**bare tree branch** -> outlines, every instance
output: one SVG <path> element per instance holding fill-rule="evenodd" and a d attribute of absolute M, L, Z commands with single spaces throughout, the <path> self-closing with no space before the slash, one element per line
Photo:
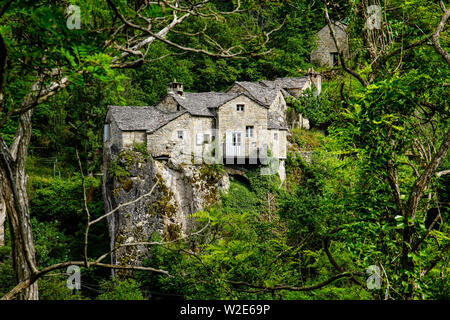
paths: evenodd
<path fill-rule="evenodd" d="M 84 237 L 84 258 L 85 266 L 88 267 L 88 253 L 87 255 L 88 247 L 88 238 L 90 223 L 91 217 L 87 202 L 85 183 L 85 179 L 80 159 L 77 148 L 76 151 L 76 155 L 78 162 L 81 175 L 82 185 L 83 199 L 85 211 L 86 211 L 87 219 L 86 227 Z"/>
<path fill-rule="evenodd" d="M 440 165 L 445 158 L 450 148 L 450 129 L 448 129 L 445 135 L 441 145 L 437 152 L 433 158 L 429 163 L 424 171 L 421 175 L 415 182 L 412 188 L 407 204 L 407 208 L 408 216 L 414 219 L 417 208 L 418 203 L 422 195 L 424 190 L 432 176 L 434 175 L 436 170 Z"/>
<path fill-rule="evenodd" d="M 444 50 L 441 46 L 439 42 L 439 38 L 440 34 L 444 29 L 446 23 L 450 16 L 450 9 L 446 10 L 439 23 L 434 34 L 432 36 L 433 45 L 437 53 L 441 55 L 448 65 L 450 65 L 450 54 Z"/>
<path fill-rule="evenodd" d="M 30 286 L 34 283 L 40 278 L 46 274 L 52 271 L 68 267 L 69 265 L 85 266 L 85 261 L 66 261 L 68 262 L 59 263 L 45 268 L 41 270 L 36 273 L 31 277 L 20 282 L 11 290 L 7 294 L 3 296 L 0 300 L 12 300 L 22 291 Z M 134 270 L 149 271 L 163 274 L 170 277 L 172 276 L 165 270 L 148 267 L 136 266 L 127 266 L 107 264 L 95 262 L 89 262 L 88 267 L 99 267 L 111 269 Z"/>
<path fill-rule="evenodd" d="M 263 291 L 278 291 L 282 290 L 295 291 L 310 291 L 324 287 L 339 279 L 344 278 L 351 278 L 355 276 L 363 276 L 365 273 L 355 272 L 343 272 L 345 273 L 340 273 L 331 277 L 325 281 L 322 282 L 315 285 L 309 286 L 302 286 L 302 287 L 286 285 L 276 285 L 271 287 L 255 285 L 250 283 L 244 282 L 239 281 L 225 280 L 226 282 L 234 285 L 245 286 L 257 289 L 261 289 Z"/>
<path fill-rule="evenodd" d="M 365 79 L 362 78 L 362 76 L 353 70 L 347 67 L 345 60 L 343 51 L 339 46 L 333 26 L 333 24 L 329 18 L 327 6 L 325 4 L 325 17 L 333 40 L 339 55 L 341 65 L 344 71 L 345 71 L 354 77 L 365 87 L 367 87 L 368 83 Z"/>

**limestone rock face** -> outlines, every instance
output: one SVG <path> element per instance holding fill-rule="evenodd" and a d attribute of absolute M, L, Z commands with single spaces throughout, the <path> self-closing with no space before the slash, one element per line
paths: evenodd
<path fill-rule="evenodd" d="M 111 250 L 115 249 L 111 259 L 113 264 L 128 265 L 140 265 L 148 253 L 147 246 L 130 244 L 150 241 L 153 234 L 158 233 L 166 241 L 174 240 L 189 233 L 196 222 L 188 216 L 219 200 L 219 191 L 226 191 L 229 187 L 229 179 L 227 174 L 218 167 L 213 166 L 178 163 L 170 160 L 166 161 L 159 161 L 144 153 L 131 149 L 123 149 L 118 155 L 105 152 L 104 156 L 103 193 L 106 213 L 118 209 L 108 217 Z"/>

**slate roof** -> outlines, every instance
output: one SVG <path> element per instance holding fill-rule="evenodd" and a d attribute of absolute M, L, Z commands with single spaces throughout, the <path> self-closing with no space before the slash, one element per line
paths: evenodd
<path fill-rule="evenodd" d="M 260 83 L 241 81 L 243 82 L 235 82 L 240 86 L 246 90 L 250 96 L 252 98 L 264 106 L 270 106 L 274 100 L 277 96 L 278 90 L 273 90 L 276 88 L 263 85 Z"/>
<path fill-rule="evenodd" d="M 181 96 L 175 94 L 171 95 L 181 106 L 187 110 L 190 114 L 198 116 L 214 116 L 213 112 L 210 108 L 216 108 L 222 105 L 228 101 L 240 95 L 241 94 L 235 93 L 207 92 L 199 93 L 192 93 L 186 92 Z"/>
<path fill-rule="evenodd" d="M 303 88 L 308 78 L 303 76 L 300 78 L 279 78 L 273 81 L 265 80 L 258 82 L 245 82 L 247 81 L 235 82 L 245 91 L 240 93 L 207 92 L 197 93 L 184 92 L 182 96 L 175 94 L 170 94 L 184 109 L 177 112 L 167 112 L 153 106 L 138 107 L 132 106 L 109 106 L 109 114 L 114 118 L 121 131 L 146 131 L 150 133 L 155 131 L 186 112 L 195 116 L 201 116 L 214 117 L 214 109 L 242 94 L 244 94 L 267 108 L 271 105 L 280 90 L 285 97 L 291 95 L 285 90 L 293 88 Z M 287 130 L 288 128 L 284 119 L 276 113 L 270 112 L 268 116 L 268 128 L 272 129 Z"/>
<path fill-rule="evenodd" d="M 282 116 L 275 112 L 269 112 L 268 115 L 268 123 L 267 125 L 268 129 L 288 130 L 288 127 L 285 120 Z"/>
<path fill-rule="evenodd" d="M 338 27 L 339 28 L 343 31 L 345 32 L 347 28 L 347 23 L 345 23 L 340 21 L 336 21 L 331 23 L 333 24 L 333 25 Z M 325 29 L 329 30 L 329 27 L 327 23 L 323 28 L 318 31 L 320 32 Z"/>
<path fill-rule="evenodd" d="M 186 110 L 182 110 L 178 112 L 166 112 L 161 110 L 156 107 L 152 106 L 139 107 L 133 106 L 108 106 L 109 112 L 116 122 L 121 131 L 145 131 L 152 132 L 158 129 L 184 113 L 186 113 Z"/>
<path fill-rule="evenodd" d="M 259 81 L 268 87 L 272 88 L 276 88 L 278 87 L 284 89 L 288 89 L 301 88 L 305 85 L 309 78 L 305 77 L 298 77 L 294 78 L 276 78 L 278 79 L 272 81 L 266 80 Z"/>

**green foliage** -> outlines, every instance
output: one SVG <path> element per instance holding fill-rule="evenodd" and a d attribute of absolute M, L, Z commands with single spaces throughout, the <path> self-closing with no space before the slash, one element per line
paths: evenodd
<path fill-rule="evenodd" d="M 60 223 L 59 221 L 54 221 L 38 222 L 36 218 L 32 218 L 32 225 L 34 232 L 35 239 L 34 240 L 37 261 L 39 265 L 43 267 L 51 265 L 61 261 L 66 261 L 70 256 L 70 248 L 67 244 L 74 240 L 72 237 L 66 236 L 63 232 L 59 231 Z"/>
<path fill-rule="evenodd" d="M 320 131 L 308 130 L 298 128 L 290 129 L 290 134 L 288 137 L 288 141 L 292 143 L 294 149 L 299 149 L 307 151 L 317 148 L 320 146 L 323 135 Z"/>
<path fill-rule="evenodd" d="M 101 282 L 101 294 L 98 296 L 98 300 L 144 300 L 142 293 L 139 288 L 139 283 L 132 279 L 120 280 L 115 279 L 113 280 L 105 280 Z"/>
<path fill-rule="evenodd" d="M 237 181 L 231 180 L 230 185 L 228 192 L 221 195 L 221 201 L 225 210 L 232 210 L 240 212 L 253 211 L 258 211 L 258 207 L 259 201 L 255 194 L 249 190 L 248 186 L 247 186 L 242 183 Z"/>
<path fill-rule="evenodd" d="M 140 143 L 135 141 L 133 143 L 133 149 L 138 152 L 142 154 L 143 155 L 145 160 L 147 160 L 149 156 L 149 154 L 147 150 L 147 146 L 145 142 Z"/>
<path fill-rule="evenodd" d="M 89 300 L 84 297 L 79 293 L 73 293 L 72 290 L 67 288 L 66 284 L 67 278 L 64 276 L 60 277 L 51 275 L 53 276 L 48 276 L 43 278 L 38 281 L 40 300 Z"/>
<path fill-rule="evenodd" d="M 383 299 L 386 291 L 393 299 L 448 299 L 450 290 L 448 267 L 450 176 L 432 177 L 413 217 L 403 216 L 414 183 L 438 148 L 449 127 L 448 87 L 441 84 L 449 82 L 449 67 L 430 45 L 421 45 L 408 50 L 408 45 L 433 33 L 442 13 L 437 2 L 421 0 L 391 0 L 384 14 L 390 42 L 385 52 L 400 50 L 401 54 L 371 60 L 367 40 L 362 36 L 365 22 L 363 1 L 348 1 L 329 8 L 331 19 L 337 21 L 346 18 L 351 54 L 346 65 L 372 83 L 366 87 L 337 68 L 325 71 L 321 96 L 307 90 L 298 100 L 288 99 L 289 115 L 303 114 L 318 131 L 291 129 L 291 146 L 286 159 L 286 181 L 282 184 L 276 176 L 261 176 L 259 167 L 248 171 L 245 178 L 231 181 L 230 190 L 222 195 L 219 203 L 194 214 L 198 222 L 195 230 L 206 229 L 190 238 L 163 245 L 152 246 L 145 265 L 168 270 L 173 277 L 137 271 L 133 278 L 109 280 L 109 271 L 83 270 L 83 296 L 71 293 L 65 286 L 64 278 L 52 275 L 39 280 L 41 299 L 121 299 L 142 300 L 143 290 L 155 292 L 154 297 L 181 297 L 195 299 Z M 111 68 L 112 57 L 118 53 L 107 45 L 110 30 L 117 28 L 118 21 L 106 4 L 80 0 L 69 2 L 83 7 L 81 30 L 68 30 L 65 25 L 64 6 L 56 6 L 50 1 L 14 1 L 1 19 L 0 33 L 7 46 L 8 62 L 0 116 L 20 105 L 41 71 L 60 68 L 72 84 L 34 109 L 31 143 L 27 161 L 28 191 L 37 261 L 40 268 L 62 261 L 82 259 L 86 216 L 75 151 L 79 151 L 84 169 L 89 173 L 86 179 L 87 204 L 93 220 L 104 213 L 99 179 L 93 178 L 102 166 L 102 129 L 108 105 L 154 105 L 166 94 L 167 84 L 175 78 L 183 83 L 186 91 L 224 91 L 235 81 L 268 79 L 303 75 L 308 68 L 315 32 L 323 26 L 323 1 L 248 1 L 241 3 L 245 11 L 219 19 L 191 16 L 166 38 L 185 47 L 211 48 L 212 42 L 217 41 L 237 50 L 245 47 L 253 52 L 243 59 L 223 59 L 180 50 L 160 41 L 153 42 L 142 65 L 126 70 Z M 256 289 L 283 284 L 309 286 L 327 280 L 338 272 L 324 252 L 324 239 L 329 243 L 330 253 L 342 270 L 364 272 L 370 264 L 383 266 L 382 290 L 368 291 L 345 278 L 313 291 L 300 292 Z M 128 167 L 149 157 L 145 144 L 136 143 L 110 164 L 112 173 L 128 191 L 131 187 Z M 15 285 L 8 237 L 5 247 L 0 247 L 0 297 Z M 89 255 L 95 257 L 109 250 L 108 230 L 104 221 L 90 229 Z M 19 118 L 13 115 L 0 129 L 0 135 L 8 145 L 12 142 Z M 426 230 L 427 210 L 439 208 L 442 218 L 434 231 Z M 203 165 L 201 171 L 202 177 L 213 177 L 224 172 L 221 165 Z M 172 9 L 153 4 L 149 9 L 151 16 L 161 18 L 172 14 Z M 230 10 L 235 1 L 210 1 L 208 9 Z M 114 1 L 123 13 L 139 21 L 128 2 Z M 392 175 L 387 169 L 390 164 L 395 168 L 400 205 L 393 196 Z M 425 238 L 415 251 L 404 240 L 404 235 L 409 229 L 415 243 Z M 161 198 L 154 212 L 164 214 L 173 209 Z M 448 33 L 444 30 L 440 36 L 441 45 L 448 51 Z M 306 162 L 299 151 L 312 151 L 311 162 Z M 450 161 L 448 156 L 437 170 L 449 170 Z M 279 26 L 266 43 L 264 33 Z M 408 251 L 406 268 L 400 256 L 404 250 Z M 258 55 L 256 49 L 271 50 L 268 55 Z M 162 242 L 161 235 L 151 235 L 150 240 Z M 117 34 L 116 41 L 134 34 Z M 101 286 L 100 294 L 87 288 Z M 199 36 L 204 28 L 209 37 Z M 432 262 L 441 256 L 441 260 L 433 266 Z M 250 30 L 257 36 L 246 36 Z M 364 285 L 366 278 L 357 277 Z"/>
<path fill-rule="evenodd" d="M 12 255 L 10 246 L 2 246 L 0 249 L 0 296 L 2 296 L 10 291 L 15 285 L 15 277 L 14 270 L 12 264 Z"/>

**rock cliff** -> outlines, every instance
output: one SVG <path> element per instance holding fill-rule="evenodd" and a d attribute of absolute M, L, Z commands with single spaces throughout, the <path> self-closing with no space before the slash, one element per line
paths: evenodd
<path fill-rule="evenodd" d="M 106 212 L 119 208 L 108 217 L 108 223 L 112 249 L 116 248 L 111 257 L 113 264 L 130 265 L 140 265 L 148 252 L 146 245 L 130 245 L 148 241 L 155 232 L 159 234 L 167 241 L 176 239 L 190 232 L 195 222 L 189 215 L 217 201 L 220 195 L 220 191 L 228 190 L 229 184 L 228 174 L 219 166 L 186 164 L 176 162 L 170 159 L 166 161 L 157 161 L 140 148 L 129 148 L 116 153 L 109 151 L 104 154 L 103 192 Z"/>

